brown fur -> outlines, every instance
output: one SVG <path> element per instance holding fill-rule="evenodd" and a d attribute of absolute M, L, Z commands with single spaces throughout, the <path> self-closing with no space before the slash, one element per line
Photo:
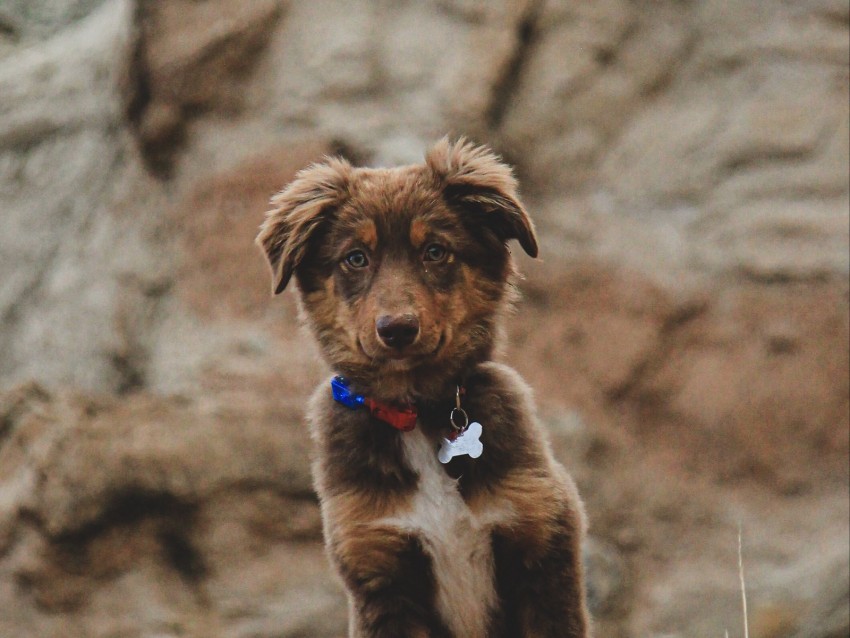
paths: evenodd
<path fill-rule="evenodd" d="M 529 389 L 513 370 L 491 361 L 501 315 L 510 302 L 514 267 L 506 243 L 514 238 L 533 257 L 538 251 L 533 225 L 520 202 L 511 170 L 486 148 L 444 139 L 427 153 L 425 164 L 389 169 L 356 168 L 337 158 L 308 167 L 275 198 L 257 240 L 271 263 L 274 291 L 279 294 L 294 275 L 306 319 L 333 371 L 347 377 L 357 392 L 391 404 L 415 403 L 419 413 L 416 432 L 403 433 L 359 410 L 352 410 L 333 401 L 327 382 L 319 385 L 308 415 L 318 450 L 315 472 L 329 554 L 349 593 L 352 636 L 453 636 L 457 638 L 589 635 L 580 554 L 585 519 L 573 482 L 553 459 L 545 435 L 536 422 Z M 462 403 L 470 418 L 483 424 L 484 454 L 475 460 L 463 455 L 440 467 L 428 456 L 448 430 L 448 417 L 458 383 L 467 389 Z M 390 348 L 375 329 L 379 317 L 415 317 L 420 330 L 413 343 Z M 445 506 L 446 525 L 458 530 L 457 547 L 434 520 Z M 457 597 L 470 596 L 471 619 L 459 610 Z M 463 591 L 467 571 L 473 590 Z"/>

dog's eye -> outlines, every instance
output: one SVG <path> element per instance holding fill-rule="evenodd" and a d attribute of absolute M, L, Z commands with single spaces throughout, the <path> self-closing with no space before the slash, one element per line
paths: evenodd
<path fill-rule="evenodd" d="M 424 252 L 423 259 L 424 261 L 439 262 L 446 258 L 448 252 L 446 247 L 439 244 L 434 243 L 427 246 Z"/>
<path fill-rule="evenodd" d="M 360 250 L 355 250 L 347 254 L 344 259 L 345 263 L 350 267 L 359 269 L 368 266 L 369 260 L 364 251 Z"/>

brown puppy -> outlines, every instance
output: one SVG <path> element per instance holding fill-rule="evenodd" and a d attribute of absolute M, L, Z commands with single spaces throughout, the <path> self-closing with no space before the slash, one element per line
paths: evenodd
<path fill-rule="evenodd" d="M 585 527 L 582 506 L 572 480 L 552 457 L 545 432 L 536 424 L 530 390 L 513 370 L 491 360 L 501 315 L 511 299 L 514 266 L 506 242 L 514 238 L 533 257 L 538 250 L 533 226 L 519 200 L 512 172 L 492 152 L 462 140 L 452 144 L 445 138 L 427 153 L 425 164 L 389 169 L 356 168 L 336 158 L 305 169 L 275 198 L 257 239 L 272 267 L 274 292 L 281 293 L 294 274 L 303 312 L 331 368 L 345 379 L 336 381 L 335 395 L 324 381 L 313 396 L 308 416 L 319 451 L 314 469 L 329 557 L 348 588 L 351 637 L 575 637 L 588 635 L 580 546 Z"/>

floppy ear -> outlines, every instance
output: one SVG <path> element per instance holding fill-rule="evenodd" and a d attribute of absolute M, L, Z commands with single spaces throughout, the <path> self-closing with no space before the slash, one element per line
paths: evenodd
<path fill-rule="evenodd" d="M 311 165 L 297 174 L 294 181 L 271 199 L 272 209 L 268 211 L 255 242 L 264 252 L 271 267 L 274 294 L 279 294 L 285 289 L 294 271 L 306 254 L 308 240 L 322 222 L 328 210 L 340 205 L 345 198 L 351 167 L 344 159 L 330 158 L 321 163 Z"/>
<path fill-rule="evenodd" d="M 538 256 L 538 247 L 533 224 L 518 198 L 516 181 L 509 166 L 504 163 L 489 148 L 476 145 L 462 137 L 452 144 L 445 136 L 426 154 L 426 163 L 436 177 L 448 201 L 477 215 L 481 223 L 492 230 L 501 241 L 506 242 L 511 239 L 517 239 L 526 253 L 533 257 Z"/>

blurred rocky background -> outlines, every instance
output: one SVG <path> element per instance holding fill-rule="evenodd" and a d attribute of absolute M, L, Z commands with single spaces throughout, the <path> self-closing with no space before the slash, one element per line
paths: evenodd
<path fill-rule="evenodd" d="M 0 637 L 316 638 L 344 636 L 346 603 L 325 562 L 301 416 L 305 397 L 326 372 L 300 328 L 291 294 L 271 300 L 265 265 L 251 243 L 270 196 L 306 164 L 330 152 L 372 165 L 419 161 L 426 146 L 447 132 L 490 143 L 515 166 L 542 237 L 542 261 L 522 260 L 524 301 L 510 321 L 504 357 L 532 383 L 559 457 L 577 478 L 590 515 L 589 584 L 599 638 L 743 636 L 737 561 L 738 532 L 741 528 L 751 636 L 758 638 L 835 638 L 848 636 L 848 146 L 848 3 L 844 0 L 560 0 L 250 0 L 0 0 Z"/>

